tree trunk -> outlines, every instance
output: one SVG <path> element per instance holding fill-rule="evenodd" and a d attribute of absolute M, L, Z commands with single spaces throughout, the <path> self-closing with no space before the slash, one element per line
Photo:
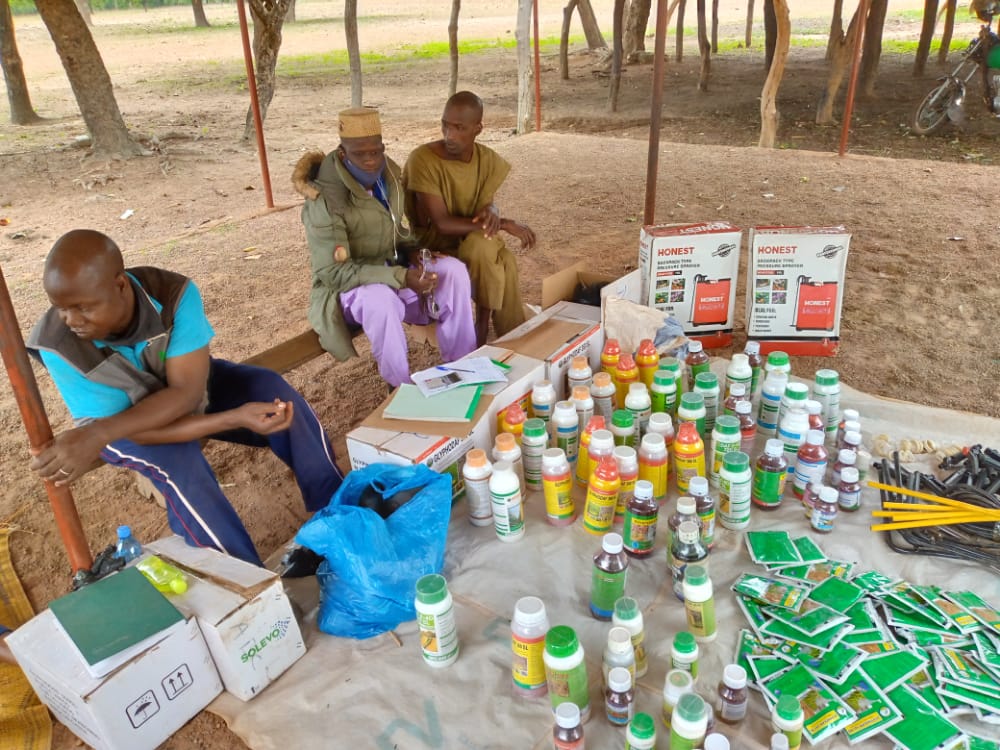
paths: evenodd
<path fill-rule="evenodd" d="M 625 0 L 615 0 L 613 8 L 613 38 L 611 76 L 608 104 L 611 112 L 617 112 L 622 69 L 623 38 L 623 24 L 625 8 Z"/>
<path fill-rule="evenodd" d="M 344 22 L 346 41 L 349 57 L 349 64 L 351 83 L 351 107 L 362 107 L 363 95 L 362 75 L 358 35 L 357 14 L 357 0 L 345 0 Z"/>
<path fill-rule="evenodd" d="M 937 13 L 939 4 L 938 0 L 924 0 L 924 7 L 921 31 L 916 54 L 913 73 L 913 77 L 919 77 L 923 75 L 928 57 L 936 23 Z"/>
<path fill-rule="evenodd" d="M 718 14 L 719 0 L 712 0 L 712 16 L 711 39 L 711 50 L 713 54 L 718 54 L 718 36 L 719 16 Z"/>
<path fill-rule="evenodd" d="M 698 39 L 701 61 L 698 85 L 698 90 L 704 92 L 708 91 L 708 85 L 710 73 L 711 61 L 711 51 L 708 34 L 706 14 L 706 0 L 697 0 L 697 7 Z"/>
<path fill-rule="evenodd" d="M 832 12 L 832 17 L 825 58 L 828 62 L 832 59 L 834 46 L 842 41 L 843 37 L 843 0 L 834 0 Z"/>
<path fill-rule="evenodd" d="M 882 37 L 888 4 L 888 0 L 872 0 L 869 9 L 868 19 L 866 23 L 862 57 L 859 70 L 859 87 L 863 97 L 872 97 L 874 93 L 875 83 L 882 46 Z M 949 0 L 954 8 L 955 0 Z"/>
<path fill-rule="evenodd" d="M 192 0 L 192 5 L 195 24 L 197 28 L 208 28 L 210 25 L 204 11 L 203 0 Z"/>
<path fill-rule="evenodd" d="M 571 24 L 573 12 L 577 8 L 578 0 L 571 0 L 563 10 L 563 19 L 560 38 L 559 60 L 560 64 L 560 78 L 563 80 L 569 80 L 568 49 L 568 40 Z"/>
<path fill-rule="evenodd" d="M 763 148 L 773 148 L 775 144 L 779 117 L 776 103 L 777 95 L 787 60 L 790 42 L 790 21 L 787 0 L 768 0 L 773 8 L 776 30 L 773 58 L 769 67 L 769 72 L 761 93 L 761 130 L 759 146 Z"/>
<path fill-rule="evenodd" d="M 532 73 L 531 54 L 531 21 L 533 4 L 532 0 L 518 0 L 515 34 L 517 49 L 517 70 L 518 86 L 516 132 L 522 134 L 529 132 L 529 125 L 532 113 L 532 96 L 531 77 Z"/>
<path fill-rule="evenodd" d="M 752 42 L 752 31 L 754 15 L 754 0 L 748 0 L 746 17 L 745 38 L 745 48 L 750 49 Z"/>
<path fill-rule="evenodd" d="M 297 0 L 290 0 L 286 14 L 284 19 L 285 23 L 293 23 L 297 22 L 296 8 L 296 4 Z"/>
<path fill-rule="evenodd" d="M 864 19 L 859 19 L 857 9 L 845 34 L 841 33 L 839 38 L 835 40 L 831 39 L 828 48 L 830 55 L 830 62 L 827 83 L 818 103 L 816 120 L 817 124 L 829 124 L 833 122 L 833 110 L 836 97 L 848 68 L 857 35 L 864 23 Z"/>
<path fill-rule="evenodd" d="M 141 154 L 143 150 L 130 136 L 122 118 L 114 93 L 112 83 L 90 32 L 72 0 L 36 0 L 35 5 L 53 40 L 92 140 L 93 153 L 98 156 L 126 159 Z"/>
<path fill-rule="evenodd" d="M 11 122 L 16 125 L 27 125 L 37 123 L 42 120 L 33 109 L 22 65 L 22 61 L 17 48 L 13 22 L 8 0 L 0 0 L 0 64 L 2 68 L 9 102 Z"/>
<path fill-rule="evenodd" d="M 593 9 L 590 0 L 579 0 L 577 7 L 589 49 L 593 50 L 598 49 L 607 49 L 607 43 L 601 32 Z"/>
<path fill-rule="evenodd" d="M 638 59 L 637 53 L 645 51 L 645 46 L 644 42 L 651 9 L 651 0 L 630 0 L 626 16 L 623 45 L 625 60 L 630 62 Z"/>
<path fill-rule="evenodd" d="M 75 0 L 75 4 L 80 15 L 88 28 L 93 27 L 92 16 L 92 9 L 89 0 Z"/>
<path fill-rule="evenodd" d="M 946 7 L 945 22 L 942 35 L 941 45 L 939 49 L 938 62 L 942 65 L 946 64 L 951 42 L 953 37 L 954 28 L 957 4 L 957 0 L 946 0 Z"/>
<path fill-rule="evenodd" d="M 677 9 L 677 17 L 675 41 L 675 58 L 676 62 L 681 62 L 683 57 L 683 38 L 684 34 L 683 27 L 687 0 L 680 0 Z"/>
<path fill-rule="evenodd" d="M 274 96 L 276 63 L 282 40 L 282 28 L 289 0 L 249 0 L 249 6 L 253 20 L 254 33 L 253 46 L 257 91 L 261 122 L 265 121 L 267 110 Z M 243 136 L 243 140 L 248 140 L 254 135 L 254 123 L 252 109 L 248 107 Z"/>
<path fill-rule="evenodd" d="M 775 54 L 775 49 L 777 33 L 777 24 L 776 13 L 774 5 L 774 0 L 765 0 L 763 13 L 765 34 L 765 70 L 769 71 L 771 67 Z"/>
<path fill-rule="evenodd" d="M 450 67 L 449 72 L 449 97 L 455 94 L 457 90 L 459 56 L 458 45 L 458 25 L 461 2 L 461 0 L 452 0 L 451 12 L 448 29 Z"/>

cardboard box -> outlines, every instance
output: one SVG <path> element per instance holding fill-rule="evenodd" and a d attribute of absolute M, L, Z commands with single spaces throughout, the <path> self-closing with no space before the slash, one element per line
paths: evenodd
<path fill-rule="evenodd" d="M 46 610 L 8 636 L 7 642 L 37 695 L 59 720 L 83 741 L 99 750 L 133 750 L 157 747 L 211 702 L 222 690 L 222 683 L 195 618 L 180 621 L 165 630 L 161 641 L 103 678 L 91 678 L 82 658 L 50 610 Z"/>
<path fill-rule="evenodd" d="M 837 354 L 847 258 L 851 236 L 843 227 L 756 227 L 751 230 L 747 291 L 747 336 L 760 342 L 762 354 L 779 349 L 795 355 L 831 356 Z"/>
<path fill-rule="evenodd" d="M 189 546 L 181 537 L 171 536 L 146 545 L 145 549 L 175 564 L 188 574 L 188 590 L 182 595 L 170 594 L 169 599 L 184 615 L 196 617 L 226 690 L 241 700 L 251 700 L 306 653 L 305 643 L 280 578 L 274 573 L 211 549 Z"/>
<path fill-rule="evenodd" d="M 496 343 L 519 353 L 539 359 L 545 363 L 545 377 L 552 382 L 558 400 L 568 399 L 567 375 L 572 359 L 577 356 L 586 356 L 594 372 L 600 368 L 600 355 L 604 341 L 600 308 L 561 300 L 499 339 Z"/>
<path fill-rule="evenodd" d="M 677 318 L 683 326 L 686 336 L 703 342 L 706 349 L 731 345 L 742 231 L 726 221 L 697 224 L 677 224 L 643 227 L 640 234 L 639 269 L 642 275 L 641 303 Z"/>

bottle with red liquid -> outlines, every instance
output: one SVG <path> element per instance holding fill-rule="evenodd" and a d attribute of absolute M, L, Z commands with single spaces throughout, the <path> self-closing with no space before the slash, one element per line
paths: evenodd
<path fill-rule="evenodd" d="M 756 443 L 757 431 L 757 424 L 752 414 L 752 405 L 750 401 L 740 401 L 735 404 L 735 414 L 740 421 L 740 426 L 741 444 L 740 451 L 752 457 L 754 454 L 754 448 Z"/>
<path fill-rule="evenodd" d="M 698 374 L 710 371 L 710 363 L 709 356 L 704 352 L 702 342 L 695 340 L 691 340 L 688 345 L 688 354 L 685 361 L 687 373 L 686 379 L 687 385 L 687 391 L 693 391 L 695 379 Z"/>
<path fill-rule="evenodd" d="M 825 475 L 828 461 L 828 454 L 824 446 L 825 434 L 819 429 L 810 429 L 807 433 L 805 440 L 798 450 L 797 455 L 793 483 L 793 492 L 796 497 L 801 499 L 811 478 L 817 475 L 821 477 Z"/>

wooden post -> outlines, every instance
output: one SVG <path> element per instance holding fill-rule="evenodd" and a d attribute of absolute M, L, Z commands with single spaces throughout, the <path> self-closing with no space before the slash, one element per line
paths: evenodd
<path fill-rule="evenodd" d="M 938 58 L 938 62 L 942 65 L 946 64 L 954 31 L 957 0 L 946 0 L 945 22 L 944 24 L 941 43 Z"/>
<path fill-rule="evenodd" d="M 917 48 L 913 73 L 914 77 L 923 76 L 934 32 L 939 4 L 938 0 L 924 0 L 924 7 L 921 31 Z"/>
<path fill-rule="evenodd" d="M 617 112 L 622 69 L 624 16 L 625 8 L 625 0 L 615 0 L 613 8 L 613 35 L 611 77 L 609 92 L 609 108 L 611 112 Z"/>
<path fill-rule="evenodd" d="M 351 107 L 363 107 L 363 86 L 357 23 L 357 0 L 345 0 L 344 24 L 346 41 L 349 57 L 349 63 L 351 86 Z"/>
<path fill-rule="evenodd" d="M 534 57 L 533 65 L 534 75 L 534 86 L 535 96 L 534 100 L 535 116 L 535 128 L 536 132 L 542 132 L 541 117 L 540 49 L 539 28 L 539 0 L 533 0 L 533 29 L 534 43 L 533 47 Z"/>
<path fill-rule="evenodd" d="M 777 96 L 788 55 L 790 40 L 790 21 L 787 0 L 772 0 L 776 30 L 774 45 L 774 53 L 766 80 L 762 90 L 760 107 L 761 115 L 761 130 L 759 146 L 765 148 L 774 148 L 778 123 Z"/>
<path fill-rule="evenodd" d="M 515 34 L 517 49 L 518 102 L 516 128 L 517 135 L 527 133 L 531 112 L 531 89 L 530 85 L 531 67 L 531 53 L 530 34 L 532 11 L 533 4 L 532 0 L 518 0 L 518 5 Z"/>
<path fill-rule="evenodd" d="M 577 6 L 579 0 L 570 0 L 563 10 L 563 19 L 560 38 L 559 60 L 560 62 L 560 78 L 563 80 L 569 80 L 568 47 L 568 39 L 573 13 Z"/>
<path fill-rule="evenodd" d="M 459 55 L 458 50 L 458 23 L 460 10 L 461 0 L 452 0 L 451 14 L 448 27 L 449 51 L 450 61 L 449 84 L 449 97 L 455 94 L 457 90 L 458 70 Z"/>
<path fill-rule="evenodd" d="M 698 84 L 698 90 L 703 92 L 708 91 L 711 63 L 711 49 L 707 27 L 706 8 L 706 0 L 697 0 L 698 43 L 701 61 Z"/>
<path fill-rule="evenodd" d="M 656 19 L 653 68 L 653 77 L 651 97 L 651 111 L 648 147 L 645 198 L 643 220 L 645 226 L 655 224 L 655 208 L 658 174 L 658 159 L 662 113 L 665 70 L 665 47 L 668 21 L 670 13 L 667 7 L 667 0 L 656 0 Z"/>
<path fill-rule="evenodd" d="M 257 148 L 267 209 L 274 208 L 273 197 L 259 102 L 257 94 L 257 88 L 247 22 L 245 4 L 244 0 L 237 0 L 238 16 L 252 112 L 257 144 Z"/>
<path fill-rule="evenodd" d="M 867 22 L 869 0 L 860 0 L 858 11 L 858 33 L 854 41 L 854 48 L 852 68 L 848 88 L 843 119 L 838 155 L 844 156 L 847 150 L 849 131 L 857 85 L 862 49 L 862 42 Z"/>
<path fill-rule="evenodd" d="M 748 50 L 752 44 L 752 31 L 754 15 L 754 0 L 748 0 L 747 7 L 745 33 L 745 46 Z"/>

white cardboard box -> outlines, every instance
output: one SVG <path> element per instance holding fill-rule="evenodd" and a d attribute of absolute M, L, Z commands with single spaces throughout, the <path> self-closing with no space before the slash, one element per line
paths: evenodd
<path fill-rule="evenodd" d="M 829 356 L 837 354 L 846 272 L 847 258 L 851 236 L 843 227 L 756 227 L 751 230 L 747 290 L 747 333 L 749 338 L 760 341 L 762 354 L 779 348 L 791 354 Z"/>
<path fill-rule="evenodd" d="M 183 620 L 163 631 L 164 639 L 102 679 L 90 677 L 81 656 L 57 622 L 51 610 L 46 610 L 8 636 L 7 642 L 39 698 L 61 722 L 82 740 L 98 750 L 139 750 L 156 748 L 206 706 L 222 691 L 222 683 L 195 618 Z"/>
<path fill-rule="evenodd" d="M 675 224 L 643 227 L 640 234 L 639 269 L 642 274 L 641 302 L 676 318 L 683 325 L 686 336 L 702 341 L 706 348 L 717 348 L 731 343 L 734 324 L 734 312 L 742 234 L 739 228 L 725 221 L 694 224 Z"/>
<path fill-rule="evenodd" d="M 226 690 L 241 700 L 251 700 L 305 654 L 306 648 L 301 632 L 280 578 L 274 573 L 211 549 L 189 546 L 180 536 L 171 536 L 146 545 L 145 549 L 174 563 L 188 573 L 188 590 L 182 595 L 170 594 L 169 599 L 185 616 L 196 616 Z"/>

